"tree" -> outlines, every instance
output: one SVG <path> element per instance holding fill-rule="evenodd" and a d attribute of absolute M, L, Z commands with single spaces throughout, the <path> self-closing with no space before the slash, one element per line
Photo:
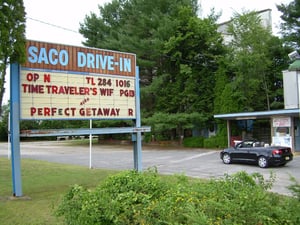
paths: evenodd
<path fill-rule="evenodd" d="M 212 117 L 215 79 L 215 72 L 217 68 L 218 61 L 224 52 L 221 35 L 217 32 L 216 19 L 214 16 L 204 19 L 199 19 L 187 8 L 182 8 L 176 19 L 178 25 L 175 31 L 165 43 L 163 50 L 166 58 L 164 65 L 164 73 L 157 75 L 149 86 L 143 89 L 142 96 L 147 102 L 146 107 L 143 108 L 144 112 L 148 117 L 145 121 L 157 121 L 151 124 L 156 131 L 162 128 L 171 132 L 172 139 L 177 135 L 184 135 L 184 129 L 197 129 L 207 127 Z M 197 114 L 197 117 L 192 116 Z"/>
<path fill-rule="evenodd" d="M 284 4 L 276 5 L 278 10 L 282 13 L 281 18 L 283 21 L 280 26 L 283 37 L 287 44 L 291 47 L 296 49 L 300 47 L 300 19 L 299 21 L 300 13 L 300 0 L 293 0 L 288 4 Z"/>
<path fill-rule="evenodd" d="M 221 35 L 217 32 L 216 17 L 212 15 L 205 19 L 198 19 L 197 14 L 197 0 L 156 0 L 152 1 L 144 0 L 115 0 L 100 9 L 100 15 L 92 14 L 86 17 L 84 22 L 81 26 L 80 31 L 86 38 L 84 44 L 88 46 L 137 53 L 137 63 L 140 69 L 141 87 L 141 101 L 142 115 L 152 121 L 162 115 L 173 119 L 173 125 L 164 122 L 164 128 L 182 131 L 181 127 L 190 127 L 189 119 L 176 123 L 174 128 L 175 120 L 180 121 L 180 117 L 190 118 L 187 114 L 197 113 L 197 117 L 202 123 L 212 117 L 213 103 L 214 74 L 216 70 L 217 60 L 223 52 L 223 48 Z"/>
<path fill-rule="evenodd" d="M 25 62 L 25 45 L 26 41 L 25 36 L 25 8 L 24 10 L 23 0 L 1 0 L 0 7 L 0 69 L 0 116 L 2 112 L 1 108 L 3 99 L 5 91 L 4 87 L 6 80 L 6 72 L 8 64 L 16 62 L 21 63 Z"/>
<path fill-rule="evenodd" d="M 275 97 L 281 93 L 275 90 L 279 88 L 274 85 L 277 81 L 283 80 L 281 72 L 287 61 L 281 60 L 286 58 L 284 49 L 282 43 L 278 37 L 273 36 L 270 29 L 262 26 L 259 16 L 254 12 L 246 12 L 242 14 L 236 14 L 229 25 L 228 32 L 232 37 L 232 41 L 228 45 L 229 51 L 223 64 L 219 70 L 217 84 L 219 89 L 216 90 L 217 95 L 215 101 L 217 108 L 215 111 L 220 113 L 220 109 L 224 109 L 223 113 L 242 111 L 256 111 L 269 110 L 273 107 L 277 108 L 284 104 L 275 104 Z M 223 106 L 222 102 L 226 103 Z"/>
<path fill-rule="evenodd" d="M 213 106 L 213 91 L 215 82 L 214 73 L 217 67 L 217 62 L 219 58 L 223 53 L 222 39 L 220 35 L 217 31 L 217 27 L 215 22 L 215 18 L 200 19 L 190 13 L 189 8 L 184 8 L 177 16 L 178 26 L 176 30 L 165 44 L 164 50 L 165 56 L 169 59 L 165 64 L 165 68 L 169 68 L 161 75 L 161 86 L 165 88 L 161 88 L 153 82 L 157 88 L 154 93 L 156 93 L 155 107 L 155 111 L 159 111 L 169 113 L 187 113 L 200 112 L 212 116 Z"/>
<path fill-rule="evenodd" d="M 2 108 L 2 116 L 0 122 L 0 140 L 3 141 L 7 141 L 8 139 L 8 131 L 9 123 L 8 125 L 9 121 L 9 105 L 3 105 Z"/>
<path fill-rule="evenodd" d="M 87 46 L 135 53 L 137 56 L 137 63 L 140 69 L 141 85 L 147 85 L 151 83 L 153 78 L 159 73 L 163 73 L 166 59 L 162 51 L 164 44 L 174 32 L 177 25 L 177 16 L 180 9 L 184 6 L 190 6 L 195 16 L 197 11 L 197 0 L 154 0 L 150 1 L 146 0 L 112 0 L 112 2 L 99 7 L 99 15 L 92 13 L 88 16 L 86 16 L 84 21 L 80 26 L 80 33 L 87 39 L 83 44 Z"/>

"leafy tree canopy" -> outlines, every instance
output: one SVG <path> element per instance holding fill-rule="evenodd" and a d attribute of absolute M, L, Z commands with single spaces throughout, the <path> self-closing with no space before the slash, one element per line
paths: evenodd
<path fill-rule="evenodd" d="M 14 62 L 21 63 L 25 61 L 25 11 L 23 3 L 23 0 L 1 0 L 0 5 L 0 115 L 2 110 L 1 109 L 3 97 L 5 91 L 4 86 L 6 79 L 6 71 L 8 64 Z"/>
<path fill-rule="evenodd" d="M 152 1 L 142 0 L 114 0 L 100 8 L 100 15 L 93 13 L 85 18 L 85 22 L 81 24 L 80 32 L 87 38 L 84 44 L 93 47 L 104 48 L 136 53 L 139 67 L 142 87 L 141 98 L 142 115 L 147 118 L 152 116 L 161 115 L 177 114 L 181 116 L 185 114 L 199 113 L 201 118 L 212 118 L 213 106 L 213 91 L 215 82 L 214 73 L 217 69 L 218 60 L 224 52 L 221 34 L 217 32 L 217 27 L 216 23 L 217 17 L 213 14 L 204 19 L 198 19 L 197 14 L 198 7 L 196 0 L 156 0 Z M 191 126 L 187 121 L 186 125 Z"/>
<path fill-rule="evenodd" d="M 85 18 L 84 22 L 80 26 L 80 32 L 87 40 L 83 43 L 87 46 L 135 53 L 137 56 L 137 63 L 140 68 L 140 73 L 142 84 L 149 84 L 162 67 L 164 60 L 162 52 L 164 42 L 168 40 L 170 36 L 178 25 L 177 16 L 182 7 L 190 7 L 193 15 L 196 15 L 197 9 L 197 0 L 155 0 L 151 1 L 143 0 L 112 0 L 111 2 L 99 7 L 99 15 L 92 13 Z"/>
<path fill-rule="evenodd" d="M 299 21 L 300 13 L 300 0 L 293 0 L 288 4 L 284 4 L 276 5 L 278 10 L 282 13 L 281 18 L 283 21 L 281 24 L 280 29 L 281 27 L 281 32 L 285 40 L 288 44 L 290 47 L 298 49 L 300 45 L 300 19 Z"/>
<path fill-rule="evenodd" d="M 217 108 L 215 110 L 223 113 L 243 111 L 256 111 L 269 110 L 273 107 L 282 107 L 282 98 L 275 98 L 278 96 L 283 96 L 281 92 L 277 91 L 278 88 L 283 89 L 273 84 L 282 80 L 282 68 L 288 64 L 282 59 L 286 58 L 282 43 L 279 38 L 272 35 L 270 28 L 263 26 L 260 17 L 254 12 L 245 12 L 242 14 L 236 14 L 229 25 L 227 32 L 233 37 L 228 46 L 230 52 L 225 57 L 223 65 L 219 69 L 216 90 L 216 96 L 215 103 Z M 274 104 L 278 99 L 281 100 L 281 104 Z M 225 69 L 221 69 L 225 66 Z"/>

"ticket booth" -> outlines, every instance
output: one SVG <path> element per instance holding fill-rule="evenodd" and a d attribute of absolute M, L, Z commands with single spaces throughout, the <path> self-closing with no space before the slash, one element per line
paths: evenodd
<path fill-rule="evenodd" d="M 272 145 L 278 146 L 282 146 L 293 147 L 293 143 L 292 139 L 293 135 L 293 130 L 294 126 L 293 125 L 293 121 L 291 117 L 273 117 L 272 120 L 272 129 L 271 127 L 272 133 Z"/>

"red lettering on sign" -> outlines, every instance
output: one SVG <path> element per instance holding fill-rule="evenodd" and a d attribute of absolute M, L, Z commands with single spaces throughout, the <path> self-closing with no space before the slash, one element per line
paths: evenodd
<path fill-rule="evenodd" d="M 104 88 L 100 88 L 100 95 L 103 96 L 112 96 L 113 92 L 113 89 Z"/>
<path fill-rule="evenodd" d="M 82 116 L 88 117 L 93 116 L 99 116 L 97 117 L 105 116 L 103 117 L 112 116 L 119 116 L 120 110 L 120 108 L 82 108 L 79 110 L 79 114 Z"/>
<path fill-rule="evenodd" d="M 24 94 L 25 93 L 37 93 L 41 94 L 39 93 L 43 94 L 44 92 L 44 85 L 39 85 L 27 84 L 23 84 L 21 85 L 23 89 Z"/>
<path fill-rule="evenodd" d="M 47 85 L 45 86 L 48 94 L 53 94 L 70 95 L 91 95 L 89 94 L 96 95 L 97 93 L 97 88 L 82 87 L 68 86 L 61 86 L 51 85 Z"/>
<path fill-rule="evenodd" d="M 133 116 L 133 110 L 134 109 L 130 108 L 128 110 L 128 116 Z"/>
<path fill-rule="evenodd" d="M 64 111 L 64 112 L 66 116 L 75 116 L 75 112 L 76 108 L 72 108 L 74 107 L 70 108 L 66 108 Z"/>
<path fill-rule="evenodd" d="M 120 96 L 123 97 L 121 96 L 130 97 L 134 97 L 135 95 L 135 94 L 134 90 L 125 90 L 121 89 L 120 92 Z"/>
<path fill-rule="evenodd" d="M 38 108 L 34 107 L 31 107 L 30 110 L 30 115 L 33 116 L 40 116 L 49 117 L 57 115 L 62 116 L 75 116 L 76 108 L 72 107 L 73 108 L 61 108 L 51 107 L 53 108 L 47 107 L 42 107 Z"/>
<path fill-rule="evenodd" d="M 44 80 L 45 84 L 47 81 L 48 83 L 51 82 L 50 78 L 50 74 L 44 74 Z"/>
<path fill-rule="evenodd" d="M 26 75 L 27 81 L 34 81 L 34 82 L 38 80 L 39 78 L 39 74 L 35 73 L 29 73 Z"/>

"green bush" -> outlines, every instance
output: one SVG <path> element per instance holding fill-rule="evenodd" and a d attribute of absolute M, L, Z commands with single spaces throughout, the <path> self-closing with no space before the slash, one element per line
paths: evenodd
<path fill-rule="evenodd" d="M 7 128 L 3 126 L 3 123 L 0 123 L 0 141 L 7 141 L 8 139 L 8 137 Z"/>
<path fill-rule="evenodd" d="M 207 148 L 212 149 L 219 148 L 223 148 L 227 146 L 227 138 L 228 137 L 224 136 L 216 135 L 218 136 L 213 136 L 209 138 L 205 138 L 200 136 L 196 137 L 190 137 L 184 138 L 183 142 L 183 146 L 185 147 L 198 148 Z"/>
<path fill-rule="evenodd" d="M 146 143 L 150 143 L 152 140 L 152 133 L 150 132 L 145 132 L 143 136 L 143 141 Z"/>
<path fill-rule="evenodd" d="M 200 137 L 190 137 L 184 138 L 183 142 L 183 146 L 186 147 L 199 148 L 203 148 L 204 137 L 198 136 Z"/>
<path fill-rule="evenodd" d="M 227 137 L 222 135 L 223 136 L 217 135 L 206 139 L 204 139 L 203 146 L 205 148 L 223 148 L 227 146 Z"/>
<path fill-rule="evenodd" d="M 155 169 L 140 173 L 135 171 L 126 171 L 110 177 L 103 183 L 93 190 L 89 190 L 77 185 L 72 188 L 64 197 L 56 211 L 57 215 L 65 219 L 66 224 L 72 225 L 79 224 L 84 225 L 103 224 L 112 225 L 116 224 L 129 225 L 147 224 L 148 225 L 179 224 L 183 225 L 198 224 L 245 224 L 249 225 L 266 224 L 299 224 L 300 220 L 299 209 L 300 211 L 300 203 L 297 198 L 284 197 L 267 191 L 272 185 L 274 181 L 274 176 L 267 180 L 261 175 L 256 173 L 250 175 L 245 172 L 240 172 L 231 176 L 226 175 L 221 179 L 214 179 L 204 182 L 197 179 L 188 179 L 185 175 L 159 176 Z"/>

